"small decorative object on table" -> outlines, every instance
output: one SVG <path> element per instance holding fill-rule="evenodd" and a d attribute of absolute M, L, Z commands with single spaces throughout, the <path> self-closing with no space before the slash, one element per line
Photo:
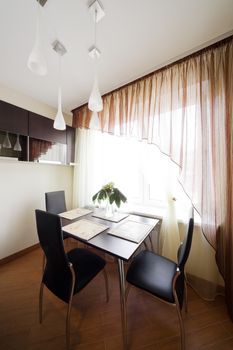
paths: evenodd
<path fill-rule="evenodd" d="M 96 200 L 100 203 L 102 201 L 106 201 L 106 206 L 105 217 L 110 217 L 114 215 L 112 205 L 114 202 L 119 209 L 120 206 L 122 201 L 124 204 L 127 200 L 127 199 L 118 188 L 114 187 L 114 183 L 113 182 L 109 182 L 100 189 L 92 198 L 93 202 L 97 201 Z"/>

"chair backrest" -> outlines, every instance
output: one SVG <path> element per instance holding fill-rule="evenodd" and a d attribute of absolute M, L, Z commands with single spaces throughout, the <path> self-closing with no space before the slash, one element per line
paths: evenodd
<path fill-rule="evenodd" d="M 63 238 L 61 224 L 61 220 L 59 216 L 55 214 L 50 213 L 38 209 L 35 210 L 36 218 L 37 231 L 39 239 L 40 244 L 45 254 L 47 263 L 52 269 L 56 270 L 57 267 L 62 268 L 66 268 L 68 265 L 68 260 L 64 248 L 63 242 Z"/>
<path fill-rule="evenodd" d="M 35 211 L 36 217 L 36 222 L 38 235 L 41 246 L 45 254 L 46 258 L 46 265 L 44 271 L 42 280 L 49 290 L 54 293 L 57 297 L 66 302 L 68 302 L 70 293 L 70 289 L 72 277 L 67 256 L 64 249 L 61 224 L 61 220 L 59 216 L 55 214 L 49 213 L 38 209 Z"/>
<path fill-rule="evenodd" d="M 55 191 L 53 192 L 49 192 L 45 193 L 45 199 L 46 211 L 50 213 L 57 214 L 61 213 L 66 211 L 65 192 L 63 191 Z"/>
<path fill-rule="evenodd" d="M 193 209 L 192 209 L 189 216 L 189 220 L 185 234 L 183 242 L 180 246 L 178 252 L 178 265 L 180 270 L 183 271 L 190 252 L 192 241 L 194 225 L 193 213 Z"/>

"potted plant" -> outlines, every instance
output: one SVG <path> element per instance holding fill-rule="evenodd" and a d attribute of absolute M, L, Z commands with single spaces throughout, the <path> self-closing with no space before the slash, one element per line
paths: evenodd
<path fill-rule="evenodd" d="M 113 215 L 112 208 L 112 204 L 115 203 L 118 208 L 119 208 L 122 202 L 124 203 L 128 200 L 127 199 L 123 193 L 117 188 L 115 187 L 113 182 L 109 182 L 100 189 L 92 198 L 93 202 L 97 201 L 96 200 L 100 203 L 102 202 L 100 201 L 106 201 L 106 216 L 111 216 Z"/>

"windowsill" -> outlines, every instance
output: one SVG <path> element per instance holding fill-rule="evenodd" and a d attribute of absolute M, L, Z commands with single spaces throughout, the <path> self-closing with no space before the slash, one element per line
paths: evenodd
<path fill-rule="evenodd" d="M 164 217 L 165 212 L 165 208 L 158 207 L 154 207 L 138 205 L 125 205 L 124 207 L 124 211 L 126 211 L 132 214 L 146 216 L 154 218 L 161 219 Z"/>
<path fill-rule="evenodd" d="M 135 205 L 129 205 L 125 204 L 122 211 L 131 213 L 132 214 L 146 216 L 159 219 L 163 219 L 166 214 L 166 207 L 151 206 Z M 183 214 L 181 210 L 177 210 L 177 221 L 180 223 L 185 223 L 186 221 L 184 217 L 184 212 Z M 194 222 L 196 226 L 200 226 L 201 224 L 201 220 L 199 214 L 194 211 Z"/>

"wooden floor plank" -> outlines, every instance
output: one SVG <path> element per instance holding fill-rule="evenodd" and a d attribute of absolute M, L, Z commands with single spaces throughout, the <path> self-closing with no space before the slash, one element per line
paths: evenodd
<path fill-rule="evenodd" d="M 65 327 L 66 305 L 45 289 L 44 298 L 44 314 L 42 325 L 38 321 L 38 295 L 41 276 L 42 256 L 39 248 L 0 267 L 0 350 L 65 350 Z M 116 264 L 112 261 L 107 265 L 110 281 L 110 301 L 106 304 L 103 278 L 101 274 L 84 290 L 74 297 L 73 307 L 71 317 L 71 350 L 122 350 L 120 302 L 119 301 L 119 285 Z M 179 327 L 175 308 L 169 306 L 136 289 L 132 288 L 129 295 L 127 304 L 128 320 L 128 338 L 129 350 L 180 350 Z M 187 350 L 227 350 L 233 348 L 233 324 L 227 314 L 225 303 L 223 297 L 217 297 L 213 303 L 202 300 L 189 286 L 188 290 L 189 300 L 189 313 L 184 315 Z"/>

